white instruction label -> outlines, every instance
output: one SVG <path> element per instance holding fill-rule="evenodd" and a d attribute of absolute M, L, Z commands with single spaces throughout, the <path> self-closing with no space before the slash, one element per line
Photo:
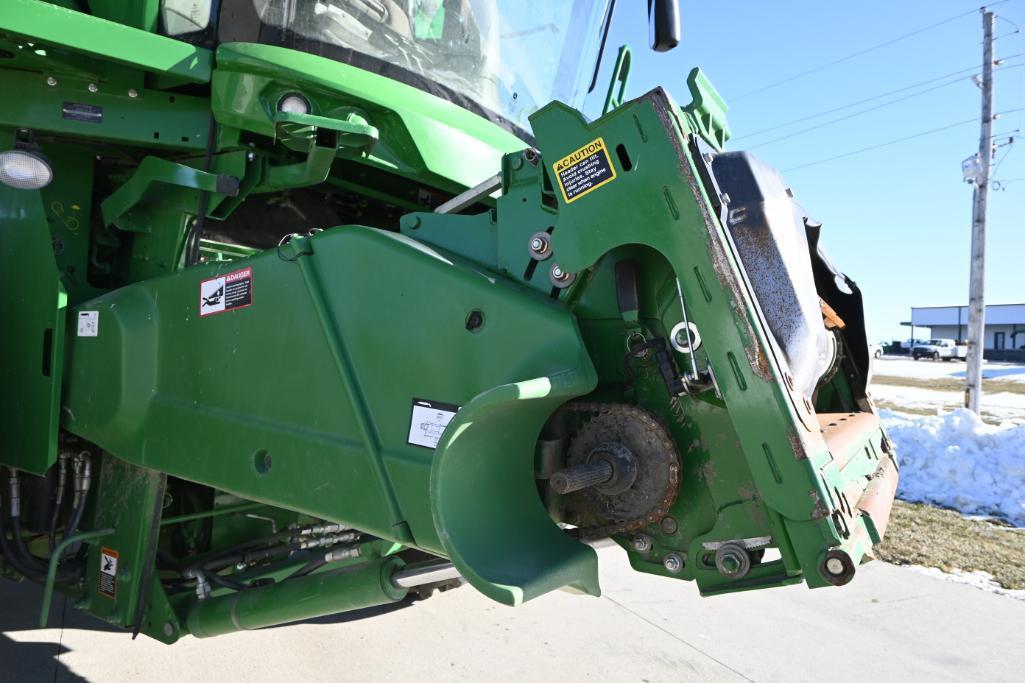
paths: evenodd
<path fill-rule="evenodd" d="M 407 443 L 435 450 L 445 429 L 451 420 L 459 410 L 459 406 L 440 402 L 421 399 L 413 399 Z"/>
<path fill-rule="evenodd" d="M 81 311 L 78 313 L 77 332 L 77 336 L 82 337 L 98 337 L 98 329 L 99 311 Z"/>

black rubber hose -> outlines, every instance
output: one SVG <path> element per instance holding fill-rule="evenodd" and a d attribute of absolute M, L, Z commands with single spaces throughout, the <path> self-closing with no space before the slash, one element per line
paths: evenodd
<path fill-rule="evenodd" d="M 237 591 L 241 591 L 248 587 L 248 585 L 230 578 L 218 575 L 216 572 L 211 572 L 206 575 L 207 580 L 211 583 L 222 587 Z"/>
<path fill-rule="evenodd" d="M 46 577 L 41 576 L 38 570 L 23 563 L 9 543 L 6 532 L 5 521 L 6 514 L 0 511 L 0 551 L 9 565 L 18 572 L 30 578 L 41 580 Z M 3 506 L 3 499 L 0 495 L 0 506 Z"/>
<path fill-rule="evenodd" d="M 49 548 L 52 553 L 56 545 L 56 534 L 67 483 L 67 458 L 62 455 L 59 464 L 59 479 L 57 487 L 57 492 L 51 517 L 48 535 Z"/>
<path fill-rule="evenodd" d="M 79 495 L 71 516 L 66 526 L 61 540 L 65 540 L 75 533 L 80 523 L 85 510 L 87 499 L 87 491 Z"/>
<path fill-rule="evenodd" d="M 322 554 L 309 562 L 288 576 L 284 580 L 288 580 L 307 576 L 321 567 L 327 564 L 327 562 Z"/>
<path fill-rule="evenodd" d="M 25 563 L 36 568 L 40 572 L 44 572 L 48 566 L 48 561 L 33 555 L 26 546 L 23 537 L 19 516 L 11 516 L 10 520 L 12 536 L 15 544 L 15 549 Z"/>

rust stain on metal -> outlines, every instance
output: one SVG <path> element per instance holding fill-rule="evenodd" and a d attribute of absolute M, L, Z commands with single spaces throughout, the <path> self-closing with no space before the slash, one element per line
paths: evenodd
<path fill-rule="evenodd" d="M 686 129 L 664 91 L 659 87 L 643 97 L 650 100 L 657 115 L 669 134 L 669 138 L 676 152 L 680 174 L 686 181 L 694 195 L 695 201 L 707 228 L 707 245 L 717 279 L 724 290 L 730 293 L 730 304 L 742 333 L 742 341 L 749 363 L 756 375 L 768 382 L 773 381 L 770 365 L 758 341 L 758 337 L 747 315 L 747 291 L 733 269 L 733 262 L 729 257 L 717 229 L 718 219 L 711 214 L 708 204 L 703 195 L 703 189 L 689 163 L 690 156 L 684 145 L 682 134 Z"/>

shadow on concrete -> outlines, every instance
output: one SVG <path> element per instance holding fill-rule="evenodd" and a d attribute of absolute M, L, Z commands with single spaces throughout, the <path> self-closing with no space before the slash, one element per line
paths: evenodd
<path fill-rule="evenodd" d="M 0 682 L 13 681 L 32 683 L 36 681 L 86 681 L 60 662 L 60 657 L 71 650 L 60 643 L 62 629 L 79 629 L 103 631 L 121 631 L 111 625 L 75 610 L 71 601 L 59 595 L 54 597 L 49 616 L 47 629 L 39 630 L 38 623 L 42 600 L 42 587 L 28 581 L 16 582 L 0 578 Z M 32 642 L 19 642 L 20 638 L 12 637 L 14 633 L 22 634 L 34 631 L 47 634 L 47 638 L 41 639 L 34 633 L 24 639 Z"/>

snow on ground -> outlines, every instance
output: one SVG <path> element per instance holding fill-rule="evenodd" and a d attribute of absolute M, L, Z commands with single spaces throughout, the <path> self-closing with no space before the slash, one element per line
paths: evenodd
<path fill-rule="evenodd" d="M 942 391 L 917 387 L 906 387 L 887 384 L 873 384 L 869 390 L 873 399 L 887 403 L 899 410 L 927 410 L 939 414 L 962 407 L 964 403 L 964 393 L 956 391 Z M 1006 392 L 984 392 L 982 396 L 982 410 L 983 418 L 998 423 L 1025 424 L 1025 395 Z"/>
<path fill-rule="evenodd" d="M 966 365 L 965 361 L 934 361 L 925 359 L 916 361 L 904 356 L 885 356 L 874 360 L 873 370 L 875 374 L 923 379 L 935 379 L 940 378 L 965 380 Z M 1025 364 L 983 361 L 983 379 L 995 379 L 1025 383 Z"/>
<path fill-rule="evenodd" d="M 903 500 L 931 503 L 968 513 L 999 516 L 1020 527 L 1025 527 L 1025 425 L 1006 424 L 1001 426 L 986 425 L 972 412 L 959 408 L 946 414 L 919 416 L 881 409 L 880 414 L 888 435 L 895 445 L 900 464 L 900 482 L 897 496 Z"/>
<path fill-rule="evenodd" d="M 956 568 L 949 573 L 933 567 L 926 567 L 918 565 L 907 565 L 908 569 L 937 578 L 970 585 L 985 591 L 1025 601 L 1025 590 L 1013 590 L 1004 588 L 994 580 L 993 574 L 983 571 L 967 572 Z"/>

